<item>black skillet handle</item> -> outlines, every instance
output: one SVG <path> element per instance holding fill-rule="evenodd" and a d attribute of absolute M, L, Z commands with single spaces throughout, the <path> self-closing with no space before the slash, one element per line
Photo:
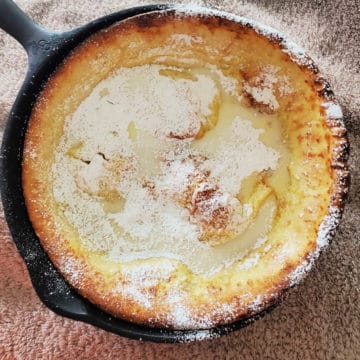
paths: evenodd
<path fill-rule="evenodd" d="M 48 31 L 36 24 L 11 0 L 0 0 L 0 28 L 1 28 L 16 39 L 26 50 L 29 58 L 29 70 L 33 68 L 45 58 L 49 52 L 53 50 L 61 40 L 62 36 L 60 34 Z"/>

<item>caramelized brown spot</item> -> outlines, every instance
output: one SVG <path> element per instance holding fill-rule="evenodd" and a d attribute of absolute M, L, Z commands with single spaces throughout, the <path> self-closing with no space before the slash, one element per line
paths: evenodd
<path fill-rule="evenodd" d="M 192 138 L 193 138 L 197 135 L 193 133 L 188 132 L 190 133 L 178 134 L 173 133 L 175 132 L 170 131 L 170 132 L 167 136 L 168 138 L 172 138 L 176 139 L 181 140 Z"/>
<path fill-rule="evenodd" d="M 195 181 L 200 181 L 194 187 L 194 184 L 190 187 L 187 196 L 187 200 L 185 205 L 189 210 L 193 222 L 199 224 L 203 232 L 199 240 L 204 241 L 209 241 L 214 244 L 219 243 L 221 237 L 226 234 L 230 219 L 231 213 L 231 209 L 224 204 L 221 198 L 223 197 L 223 193 L 216 184 L 212 184 L 207 182 L 204 175 L 199 177 L 202 177 L 202 182 L 198 177 Z"/>
<path fill-rule="evenodd" d="M 190 211 L 193 216 L 202 224 L 208 227 L 219 230 L 221 229 L 225 229 L 228 224 L 229 218 L 229 209 L 225 207 L 220 203 L 217 200 L 218 197 L 223 195 L 221 191 L 217 187 L 213 187 L 198 191 L 195 191 L 192 201 L 192 207 Z"/>
<path fill-rule="evenodd" d="M 154 199 L 158 197 L 157 196 L 155 185 L 152 181 L 146 180 L 142 183 L 143 188 L 146 188 Z"/>

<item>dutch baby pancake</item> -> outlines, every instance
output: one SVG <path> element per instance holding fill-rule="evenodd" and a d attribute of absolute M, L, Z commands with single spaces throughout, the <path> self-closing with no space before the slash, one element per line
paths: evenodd
<path fill-rule="evenodd" d="M 43 247 L 56 267 L 70 285 L 91 302 L 114 316 L 140 324 L 178 329 L 205 329 L 249 317 L 263 310 L 279 298 L 285 290 L 297 282 L 311 265 L 338 222 L 347 172 L 343 157 L 346 140 L 339 107 L 332 98 L 326 84 L 307 55 L 297 53 L 281 38 L 241 18 L 214 12 L 193 11 L 180 8 L 135 16 L 96 33 L 74 50 L 50 78 L 34 106 L 27 131 L 23 155 L 23 190 L 30 219 Z"/>

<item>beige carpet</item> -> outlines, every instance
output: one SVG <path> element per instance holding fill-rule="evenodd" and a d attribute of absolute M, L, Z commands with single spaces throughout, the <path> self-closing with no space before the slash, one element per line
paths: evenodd
<path fill-rule="evenodd" d="M 10 237 L 2 215 L 0 219 L 0 359 L 223 359 L 338 359 L 355 360 L 360 358 L 360 307 L 359 287 L 360 231 L 359 227 L 360 211 L 360 177 L 359 172 L 360 146 L 360 0 L 306 1 L 227 0 L 223 1 L 202 2 L 203 4 L 250 17 L 280 30 L 305 48 L 320 66 L 329 80 L 343 107 L 352 146 L 351 165 L 352 185 L 346 211 L 339 231 L 329 250 L 321 256 L 317 266 L 300 287 L 293 290 L 286 301 L 265 318 L 242 330 L 214 340 L 198 343 L 174 345 L 143 343 L 123 338 L 82 323 L 63 318 L 54 314 L 43 305 L 37 297 L 32 287 L 25 267 Z M 64 1 L 48 0 L 18 0 L 18 4 L 38 22 L 49 29 L 64 30 L 83 24 L 101 15 L 149 1 L 121 0 L 68 0 Z M 0 130 L 2 131 L 11 106 L 25 74 L 26 60 L 24 51 L 14 40 L 0 31 Z"/>

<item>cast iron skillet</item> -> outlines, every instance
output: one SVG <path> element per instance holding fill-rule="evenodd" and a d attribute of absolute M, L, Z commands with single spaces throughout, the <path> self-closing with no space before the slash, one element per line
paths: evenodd
<path fill-rule="evenodd" d="M 84 299 L 69 286 L 54 267 L 42 248 L 29 220 L 23 197 L 21 178 L 21 168 L 24 137 L 32 107 L 39 93 L 50 75 L 69 53 L 75 47 L 95 32 L 112 24 L 132 16 L 158 10 L 170 9 L 172 5 L 151 5 L 137 7 L 117 12 L 93 21 L 77 29 L 62 33 L 56 32 L 50 32 L 38 26 L 10 0 L 0 0 L 0 27 L 20 42 L 27 52 L 29 65 L 25 80 L 10 113 L 4 133 L 1 151 L 1 169 L 2 175 L 0 181 L 2 199 L 7 222 L 16 245 L 27 266 L 33 285 L 38 295 L 44 304 L 58 314 L 77 320 L 83 321 L 112 332 L 129 338 L 159 342 L 183 342 L 219 336 L 243 327 L 259 318 L 274 307 L 273 305 L 262 313 L 226 326 L 220 326 L 210 330 L 186 331 L 179 331 L 148 328 L 117 319 L 102 311 Z"/>

